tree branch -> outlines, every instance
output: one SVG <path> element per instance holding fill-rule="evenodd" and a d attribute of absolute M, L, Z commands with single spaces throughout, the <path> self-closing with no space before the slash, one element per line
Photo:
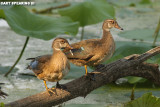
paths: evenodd
<path fill-rule="evenodd" d="M 116 61 L 112 63 L 106 65 L 102 65 L 102 64 L 96 67 L 96 70 L 95 70 L 89 74 L 90 77 L 93 73 L 96 81 L 91 81 L 90 78 L 83 76 L 68 83 L 64 84 L 67 88 L 68 89 L 64 90 L 56 89 L 57 95 L 55 95 L 49 96 L 47 92 L 42 92 L 35 95 L 30 96 L 23 99 L 6 104 L 6 106 L 17 107 L 40 107 L 42 106 L 49 107 L 60 104 L 64 102 L 80 96 L 84 97 L 88 94 L 95 89 L 112 82 L 115 81 L 120 78 L 128 76 L 136 76 L 145 78 L 150 80 L 154 82 L 155 84 L 160 85 L 160 72 L 158 68 L 159 67 L 158 64 L 151 64 L 143 62 L 151 57 L 156 55 L 160 53 L 160 46 L 155 48 L 154 48 L 140 55 L 135 54 Z"/>
<path fill-rule="evenodd" d="M 33 12 L 39 14 L 40 14 L 52 13 L 53 8 L 54 9 L 58 9 L 67 7 L 71 5 L 70 3 L 67 3 L 59 6 L 54 7 L 50 7 L 46 9 L 38 11 L 36 9 L 32 9 Z"/>

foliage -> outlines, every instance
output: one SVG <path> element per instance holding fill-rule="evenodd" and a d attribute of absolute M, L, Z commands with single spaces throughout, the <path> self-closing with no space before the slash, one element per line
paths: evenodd
<path fill-rule="evenodd" d="M 141 0 L 141 2 L 139 3 L 144 4 L 151 4 L 151 1 L 149 0 Z"/>
<path fill-rule="evenodd" d="M 4 12 L 1 8 L 0 11 L 0 18 L 4 18 L 3 19 L 5 18 Z"/>
<path fill-rule="evenodd" d="M 5 107 L 4 103 L 2 101 L 0 104 L 0 107 Z"/>
<path fill-rule="evenodd" d="M 153 35 L 155 30 L 151 29 L 134 29 L 136 30 L 125 31 L 119 34 L 119 36 L 134 40 L 149 41 L 153 41 L 154 39 L 155 38 L 151 35 Z M 158 38 L 158 41 L 160 41 L 160 38 Z M 160 37 L 160 34 L 159 35 Z"/>
<path fill-rule="evenodd" d="M 73 21 L 77 21 L 80 22 L 80 26 L 85 27 L 83 26 L 94 24 L 102 21 L 109 18 L 114 18 L 115 14 L 115 10 L 114 10 L 113 6 L 109 5 L 106 1 L 107 0 L 86 0 L 83 2 L 79 3 L 75 3 L 73 4 L 69 7 L 62 9 L 59 10 L 59 12 L 62 16 L 66 16 L 70 17 Z"/>
<path fill-rule="evenodd" d="M 131 84 L 138 83 L 142 83 L 146 81 L 146 79 L 144 78 L 131 76 L 125 77 L 125 78 L 129 80 L 127 81 Z"/>
<path fill-rule="evenodd" d="M 13 30 L 17 33 L 22 35 L 37 38 L 47 40 L 49 40 L 56 36 L 60 34 L 65 34 L 65 33 L 73 35 L 76 35 L 78 31 L 78 26 L 79 26 L 77 22 L 72 22 L 72 20 L 70 18 L 66 17 L 58 17 L 60 18 L 46 16 L 38 15 L 30 13 L 27 9 L 22 6 L 14 6 L 8 9 L 3 9 L 5 14 L 5 19 Z M 2 11 L 1 9 L 0 17 L 3 17 Z"/>
<path fill-rule="evenodd" d="M 111 62 L 124 57 L 128 56 L 132 54 L 140 54 L 145 52 L 152 48 L 151 44 L 147 43 L 140 42 L 130 41 L 116 41 L 116 49 L 114 54 L 111 59 L 110 59 L 106 62 Z"/>
<path fill-rule="evenodd" d="M 145 94 L 141 97 L 126 104 L 124 107 L 160 107 L 160 98 L 153 96 L 152 93 L 147 93 Z"/>
<path fill-rule="evenodd" d="M 141 54 L 151 49 L 152 49 L 152 48 L 151 44 L 147 43 L 140 42 L 136 42 L 132 41 L 133 42 L 125 41 L 119 42 L 121 41 L 117 42 L 116 43 L 116 50 L 114 54 L 111 59 L 108 60 L 107 63 L 112 62 L 125 57 L 133 54 Z M 126 78 L 130 84 L 139 83 L 145 82 L 147 80 L 145 79 L 140 77 L 136 77 L 130 76 L 131 77 L 126 77 Z M 159 63 L 160 65 L 160 58 L 159 60 L 160 55 L 156 55 L 158 56 L 155 56 L 148 60 L 148 62 Z"/>

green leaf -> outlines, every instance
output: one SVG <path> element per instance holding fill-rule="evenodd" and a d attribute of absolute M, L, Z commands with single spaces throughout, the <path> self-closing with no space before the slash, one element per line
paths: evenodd
<path fill-rule="evenodd" d="M 129 76 L 124 78 L 128 79 L 128 82 L 131 84 L 140 83 L 144 83 L 147 79 L 140 77 Z"/>
<path fill-rule="evenodd" d="M 2 101 L 0 104 L 0 107 L 5 107 L 4 103 Z"/>
<path fill-rule="evenodd" d="M 108 60 L 107 63 L 112 62 L 125 57 L 133 54 L 141 54 L 153 48 L 151 45 L 152 44 L 140 42 L 135 42 L 131 41 L 133 42 L 125 41 L 119 41 L 117 42 L 116 40 L 116 50 L 114 54 L 111 59 Z M 146 81 L 146 79 L 139 77 L 125 77 L 127 78 L 129 83 L 131 84 L 138 83 L 142 83 Z M 147 61 L 151 63 L 151 62 L 154 63 L 159 63 L 160 65 L 160 58 L 159 60 L 160 55 L 157 55 L 153 57 L 148 60 Z"/>
<path fill-rule="evenodd" d="M 147 93 L 145 94 L 141 97 L 126 104 L 124 107 L 160 107 L 160 98 L 153 96 L 152 93 Z"/>
<path fill-rule="evenodd" d="M 8 23 L 13 30 L 17 33 L 22 35 L 46 40 L 49 40 L 56 36 L 60 34 L 64 34 L 67 32 L 71 35 L 76 35 L 78 31 L 78 28 L 79 26 L 77 22 L 72 22 L 72 20 L 70 18 L 66 17 L 57 17 L 59 18 L 54 17 L 44 16 L 31 13 L 25 8 L 22 6 L 14 6 L 8 9 L 3 9 L 5 14 L 5 18 Z M 0 14 L 0 18 L 2 15 L 3 14 Z"/>
<path fill-rule="evenodd" d="M 153 35 L 155 30 L 151 29 L 137 29 L 133 30 L 122 32 L 119 34 L 119 36 L 134 40 L 149 41 L 153 41 L 154 39 L 155 38 L 151 35 Z M 160 41 L 160 39 L 159 37 L 157 41 Z M 158 36 L 160 37 L 160 33 Z"/>
<path fill-rule="evenodd" d="M 80 22 L 80 26 L 84 27 L 84 26 L 88 25 L 95 24 L 109 18 L 114 18 L 115 14 L 115 10 L 114 10 L 113 6 L 109 5 L 106 1 L 107 0 L 86 0 L 83 2 L 79 3 L 75 3 L 73 4 L 69 7 L 63 9 L 59 9 L 59 13 L 63 16 L 67 16 L 71 18 L 73 21 L 77 21 Z"/>
<path fill-rule="evenodd" d="M 144 43 L 140 42 L 136 42 L 124 41 L 116 41 L 115 45 L 116 43 L 116 49 L 113 56 L 111 56 L 113 57 L 106 62 L 110 62 L 115 61 L 121 58 L 123 58 L 132 54 L 140 54 L 147 51 L 148 50 L 152 48 L 151 45 L 151 44 Z"/>
<path fill-rule="evenodd" d="M 1 8 L 0 10 L 0 18 L 6 19 L 5 18 L 4 12 Z"/>
<path fill-rule="evenodd" d="M 133 42 L 127 41 L 116 41 L 116 49 L 113 56 L 111 56 L 113 57 L 106 62 L 112 62 L 117 60 L 121 58 L 123 58 L 130 55 L 135 54 L 141 54 L 153 48 L 152 45 L 152 44 L 141 42 L 137 42 L 131 41 Z M 150 62 L 155 63 L 159 63 L 160 65 L 160 58 L 159 60 L 160 55 L 157 55 L 153 57 L 148 60 Z"/>
<path fill-rule="evenodd" d="M 149 0 L 141 0 L 140 4 L 151 4 L 151 1 Z"/>

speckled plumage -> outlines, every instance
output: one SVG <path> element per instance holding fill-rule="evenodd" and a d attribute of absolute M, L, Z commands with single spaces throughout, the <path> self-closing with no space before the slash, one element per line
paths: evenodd
<path fill-rule="evenodd" d="M 91 39 L 82 41 L 77 43 L 72 44 L 70 45 L 74 48 L 80 49 L 82 51 L 80 52 L 73 52 L 73 55 L 70 55 L 69 51 L 68 53 L 67 51 L 66 55 L 70 61 L 74 64 L 78 66 L 82 66 L 86 65 L 90 66 L 94 66 L 102 62 L 103 62 L 104 59 L 109 59 L 112 55 L 115 49 L 115 44 L 113 39 L 111 35 L 106 33 L 107 35 L 106 37 L 106 35 L 102 38 L 104 39 Z M 81 49 L 83 46 L 83 50 Z"/>
<path fill-rule="evenodd" d="M 53 50 L 53 54 L 51 55 L 46 55 L 40 56 L 33 58 L 29 58 L 26 60 L 32 60 L 30 64 L 29 64 L 27 68 L 32 70 L 34 72 L 38 79 L 40 79 L 44 81 L 47 91 L 48 89 L 46 83 L 46 81 L 55 82 L 57 82 L 63 78 L 68 73 L 70 69 L 70 65 L 68 60 L 65 54 L 61 50 L 62 48 L 66 48 L 67 47 L 71 49 L 71 47 L 66 39 L 60 38 L 58 38 L 54 40 L 52 46 Z"/>
<path fill-rule="evenodd" d="M 54 82 L 61 80 L 69 71 L 70 69 L 70 65 L 68 60 L 67 59 L 67 58 L 64 53 L 60 50 L 61 51 L 55 51 L 53 55 L 52 56 L 50 55 L 46 55 L 37 57 L 32 60 L 29 66 L 29 69 L 31 69 L 39 79 L 47 81 Z"/>
<path fill-rule="evenodd" d="M 91 39 L 85 40 L 75 43 L 71 44 L 71 45 L 74 49 L 72 50 L 73 54 L 72 56 L 70 52 L 67 52 L 65 53 L 70 62 L 78 66 L 84 66 L 86 65 L 91 66 L 95 66 L 110 58 L 113 54 L 115 50 L 115 43 L 111 34 L 110 31 L 111 28 L 115 27 L 115 28 L 123 30 L 118 24 L 115 20 L 111 19 L 107 19 L 109 20 L 105 20 L 102 27 L 103 31 L 103 35 L 101 39 Z"/>

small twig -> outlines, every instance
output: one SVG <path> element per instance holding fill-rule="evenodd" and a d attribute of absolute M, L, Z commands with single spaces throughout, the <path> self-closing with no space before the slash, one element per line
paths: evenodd
<path fill-rule="evenodd" d="M 130 95 L 131 101 L 135 99 L 135 95 L 134 94 L 136 86 L 137 83 L 135 83 L 132 89 L 131 96 Z"/>
<path fill-rule="evenodd" d="M 83 40 L 84 34 L 84 27 L 82 27 L 81 36 L 81 40 Z"/>
<path fill-rule="evenodd" d="M 159 21 L 155 31 L 153 35 L 154 39 L 152 46 L 155 46 L 155 44 L 157 40 L 160 28 L 160 19 L 159 17 Z"/>
<path fill-rule="evenodd" d="M 46 8 L 46 9 L 38 11 L 36 9 L 32 9 L 33 12 L 39 14 L 52 13 L 53 8 L 54 9 L 63 8 L 70 6 L 70 3 L 67 3 L 59 6 Z"/>

